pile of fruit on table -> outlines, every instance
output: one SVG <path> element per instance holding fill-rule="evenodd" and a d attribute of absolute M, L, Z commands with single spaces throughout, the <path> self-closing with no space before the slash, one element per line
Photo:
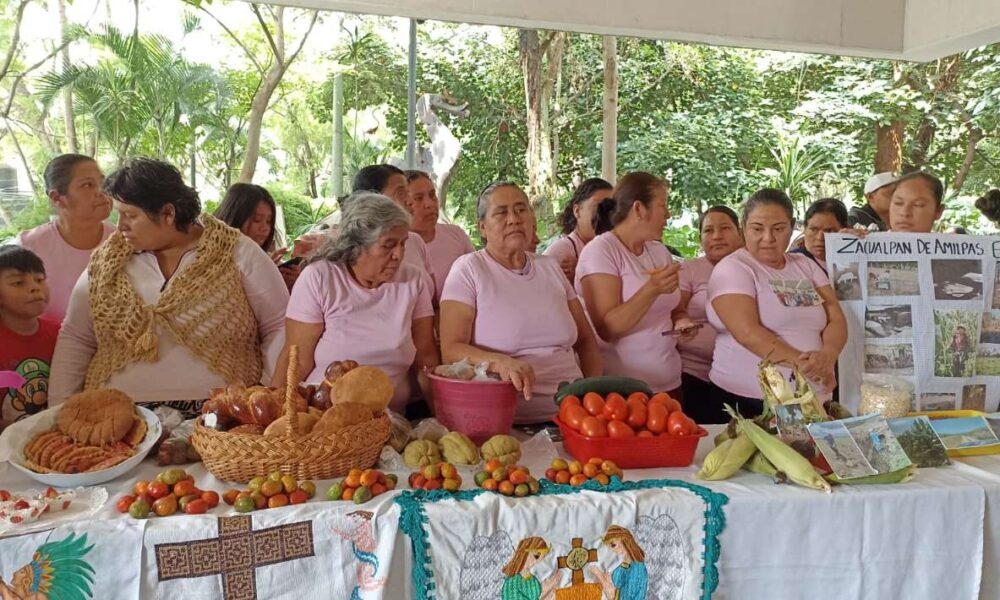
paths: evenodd
<path fill-rule="evenodd" d="M 604 396 L 596 392 L 589 392 L 583 395 L 582 399 L 574 395 L 566 395 L 560 401 L 559 420 L 573 430 L 589 438 L 609 437 L 614 438 L 649 437 L 668 435 L 693 435 L 699 432 L 697 425 L 692 419 L 683 413 L 679 402 L 663 392 L 650 396 L 642 391 L 630 393 L 627 398 L 618 392 L 612 392 Z"/>

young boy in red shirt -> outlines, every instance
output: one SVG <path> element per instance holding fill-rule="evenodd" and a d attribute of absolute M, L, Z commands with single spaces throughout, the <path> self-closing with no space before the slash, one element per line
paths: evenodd
<path fill-rule="evenodd" d="M 60 325 L 54 322 L 40 317 L 46 309 L 49 293 L 45 278 L 45 269 L 42 260 L 31 251 L 14 245 L 2 245 L 0 249 L 0 430 L 14 421 L 39 412 L 47 408 L 49 366 L 51 362 Z"/>

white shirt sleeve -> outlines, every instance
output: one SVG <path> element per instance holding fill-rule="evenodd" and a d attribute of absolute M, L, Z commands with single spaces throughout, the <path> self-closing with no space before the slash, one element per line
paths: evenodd
<path fill-rule="evenodd" d="M 70 298 L 68 309 L 57 340 L 50 371 L 48 403 L 50 407 L 61 404 L 70 396 L 83 390 L 87 371 L 97 348 L 97 342 L 90 311 L 88 273 L 84 271 L 75 285 Z"/>

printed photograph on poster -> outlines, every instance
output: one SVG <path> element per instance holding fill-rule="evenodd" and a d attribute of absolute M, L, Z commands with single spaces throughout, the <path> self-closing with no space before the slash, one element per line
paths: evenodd
<path fill-rule="evenodd" d="M 1000 443 L 1000 441 L 985 418 L 980 416 L 968 417 L 942 419 L 935 419 L 930 422 L 946 449 L 953 449 L 992 445 Z"/>
<path fill-rule="evenodd" d="M 896 296 L 919 295 L 920 291 L 918 276 L 918 263 L 914 261 L 890 261 L 886 262 L 868 262 L 867 288 L 869 296 Z"/>
<path fill-rule="evenodd" d="M 823 301 L 814 287 L 813 283 L 808 280 L 785 280 L 773 279 L 769 281 L 772 290 L 783 305 L 789 307 L 809 307 L 821 305 Z"/>
<path fill-rule="evenodd" d="M 972 300 L 981 298 L 983 283 L 980 260 L 954 259 L 935 259 L 930 261 L 936 300 Z"/>
<path fill-rule="evenodd" d="M 1000 344 L 996 344 L 980 343 L 977 350 L 975 370 L 977 376 L 1000 376 Z"/>
<path fill-rule="evenodd" d="M 920 395 L 920 410 L 925 411 L 934 411 L 955 410 L 956 407 L 957 395 L 953 393 L 941 393 L 933 392 L 931 393 L 924 393 Z"/>
<path fill-rule="evenodd" d="M 879 373 L 897 375 L 912 375 L 914 366 L 913 350 L 911 344 L 894 344 L 886 345 L 864 344 L 864 373 Z"/>
<path fill-rule="evenodd" d="M 865 338 L 912 338 L 912 308 L 910 304 L 898 304 L 900 305 L 867 306 L 865 312 Z"/>
<path fill-rule="evenodd" d="M 984 416 L 990 428 L 996 436 L 1000 439 L 1000 413 L 995 413 Z"/>
<path fill-rule="evenodd" d="M 883 417 L 877 414 L 863 416 L 843 420 L 845 426 L 871 467 L 881 474 L 892 472 L 908 466 L 912 463 Z"/>
<path fill-rule="evenodd" d="M 968 410 L 985 411 L 986 395 L 986 384 L 970 384 L 963 386 L 962 402 L 961 407 L 962 410 Z"/>
<path fill-rule="evenodd" d="M 812 423 L 808 425 L 808 430 L 816 445 L 838 477 L 845 479 L 874 475 L 877 473 L 868 462 L 842 421 Z"/>
<path fill-rule="evenodd" d="M 807 421 L 800 405 L 796 404 L 786 405 L 779 404 L 773 408 L 777 421 L 778 437 L 784 442 L 812 463 L 817 459 L 817 450 L 807 428 Z"/>
<path fill-rule="evenodd" d="M 927 416 L 914 416 L 889 419 L 888 424 L 891 430 L 911 461 L 919 467 L 935 467 L 950 464 L 945 447 L 931 425 Z"/>
<path fill-rule="evenodd" d="M 859 263 L 855 262 L 844 265 L 833 265 L 832 277 L 831 278 L 838 300 L 845 301 L 862 300 L 862 292 L 861 283 L 859 275 Z"/>
<path fill-rule="evenodd" d="M 934 310 L 935 338 L 935 352 L 934 375 L 940 377 L 970 377 L 974 375 L 975 367 L 975 356 L 978 343 L 981 315 L 980 311 L 960 310 Z"/>
<path fill-rule="evenodd" d="M 1000 309 L 1000 262 L 995 263 L 994 282 L 991 307 L 994 309 Z"/>

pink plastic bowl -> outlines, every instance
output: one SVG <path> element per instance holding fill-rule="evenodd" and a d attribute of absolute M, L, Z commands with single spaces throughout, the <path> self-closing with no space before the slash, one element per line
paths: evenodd
<path fill-rule="evenodd" d="M 512 427 L 518 399 L 516 391 L 509 382 L 475 381 L 466 381 L 446 378 L 428 373 L 434 394 L 435 417 L 449 430 L 461 432 L 470 437 L 475 443 L 480 444 L 496 434 L 508 434 Z"/>

